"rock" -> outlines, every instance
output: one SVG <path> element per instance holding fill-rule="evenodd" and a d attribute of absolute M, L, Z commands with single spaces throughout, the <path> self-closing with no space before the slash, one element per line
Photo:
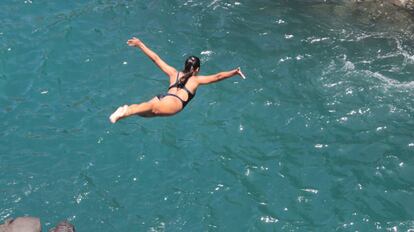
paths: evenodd
<path fill-rule="evenodd" d="M 414 10 L 414 0 L 399 0 L 402 4 L 402 6 L 410 10 Z"/>
<path fill-rule="evenodd" d="M 381 2 L 379 3 L 387 2 L 391 3 L 397 6 L 405 8 L 409 10 L 414 11 L 414 0 L 354 0 L 355 2 L 372 1 Z"/>
<path fill-rule="evenodd" d="M 75 229 L 73 225 L 66 221 L 64 221 L 60 222 L 55 228 L 53 228 L 48 232 L 75 232 Z"/>
<path fill-rule="evenodd" d="M 4 224 L 0 224 L 0 232 L 41 232 L 41 225 L 40 220 L 39 218 L 31 217 L 19 217 L 15 219 L 10 219 L 6 220 Z M 56 227 L 49 230 L 49 232 L 76 232 L 74 226 L 68 222 L 66 221 L 61 221 Z"/>
<path fill-rule="evenodd" d="M 39 218 L 31 217 L 19 217 L 15 219 L 8 220 L 3 224 L 0 225 L 0 232 L 41 232 L 41 227 L 40 220 Z"/>

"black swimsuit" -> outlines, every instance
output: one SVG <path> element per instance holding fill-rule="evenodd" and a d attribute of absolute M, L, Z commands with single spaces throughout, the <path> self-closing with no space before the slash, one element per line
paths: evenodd
<path fill-rule="evenodd" d="M 182 102 L 183 106 L 183 108 L 188 104 L 195 95 L 195 93 L 191 93 L 185 86 L 186 83 L 183 83 L 179 81 L 178 76 L 179 78 L 179 73 L 177 73 L 177 75 L 176 82 L 167 89 L 170 90 L 171 88 L 184 89 L 187 93 L 188 95 L 188 99 L 185 101 L 178 96 L 179 95 L 169 93 L 163 94 L 162 94 L 157 95 L 157 97 L 160 101 L 163 97 L 168 96 L 172 96 L 177 98 Z"/>

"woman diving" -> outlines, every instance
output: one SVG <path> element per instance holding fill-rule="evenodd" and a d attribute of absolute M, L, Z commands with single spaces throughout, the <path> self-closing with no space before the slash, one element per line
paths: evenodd
<path fill-rule="evenodd" d="M 245 77 L 239 68 L 230 71 L 220 72 L 214 75 L 202 76 L 198 76 L 200 69 L 200 59 L 192 55 L 185 60 L 184 70 L 178 71 L 174 68 L 170 66 L 165 62 L 154 52 L 150 49 L 140 40 L 134 37 L 126 42 L 130 47 L 136 47 L 141 49 L 169 78 L 170 84 L 167 93 L 158 95 L 149 101 L 138 104 L 126 105 L 119 107 L 109 118 L 112 123 L 129 116 L 136 115 L 144 117 L 167 116 L 173 115 L 181 111 L 195 95 L 197 89 L 200 85 L 204 85 L 216 82 L 239 74 L 244 80 Z"/>

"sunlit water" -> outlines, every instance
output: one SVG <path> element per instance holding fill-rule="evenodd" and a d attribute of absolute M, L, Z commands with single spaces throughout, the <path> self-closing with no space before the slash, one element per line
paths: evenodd
<path fill-rule="evenodd" d="M 81 231 L 405 231 L 414 229 L 414 42 L 413 16 L 404 11 L 342 2 L 306 1 L 201 1 L 118 1 L 100 0 L 88 1 L 2 0 L 0 7 L 0 221 L 10 217 L 29 215 L 41 217 L 44 232 L 62 219 L 68 219 Z M 169 83 L 166 78 L 140 51 L 127 47 L 125 41 L 132 36 L 138 36 L 172 65 L 181 70 L 186 55 L 195 54 L 202 58 L 202 74 L 208 74 L 241 66 L 247 76 L 247 80 L 236 77 L 198 90 L 197 95 L 184 111 L 174 117 L 147 119 L 132 117 L 112 126 L 107 118 L 117 106 L 147 100 L 165 91 Z"/>

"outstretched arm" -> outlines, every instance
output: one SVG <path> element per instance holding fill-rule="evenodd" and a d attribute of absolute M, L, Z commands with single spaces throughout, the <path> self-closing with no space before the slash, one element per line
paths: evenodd
<path fill-rule="evenodd" d="M 127 44 L 132 47 L 137 47 L 141 49 L 160 69 L 170 77 L 175 76 L 177 72 L 176 69 L 170 66 L 165 62 L 154 52 L 145 45 L 142 41 L 137 38 L 133 37 L 133 38 L 127 41 Z"/>
<path fill-rule="evenodd" d="M 240 68 L 238 68 L 230 71 L 220 72 L 216 74 L 212 75 L 204 76 L 198 76 L 197 81 L 198 79 L 198 83 L 203 85 L 212 83 L 220 81 L 231 77 L 236 75 L 240 75 L 244 80 L 245 78 L 245 77 L 243 73 L 241 72 Z"/>

